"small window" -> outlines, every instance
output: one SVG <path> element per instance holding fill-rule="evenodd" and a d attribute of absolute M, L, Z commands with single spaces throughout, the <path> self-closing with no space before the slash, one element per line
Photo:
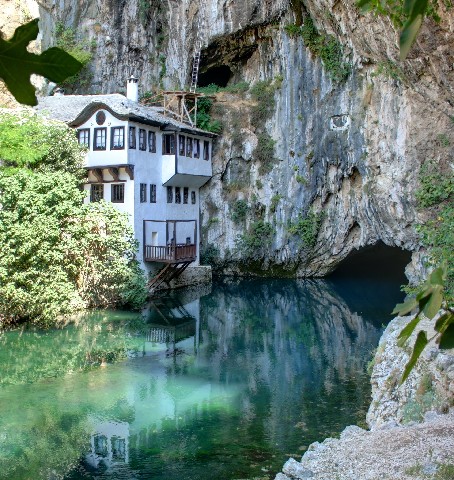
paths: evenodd
<path fill-rule="evenodd" d="M 111 201 L 114 203 L 124 203 L 124 195 L 125 185 L 123 184 L 112 184 L 111 187 Z"/>
<path fill-rule="evenodd" d="M 173 201 L 173 187 L 169 186 L 167 188 L 167 203 L 172 203 Z"/>
<path fill-rule="evenodd" d="M 111 149 L 114 150 L 123 149 L 124 147 L 124 127 L 112 127 L 111 130 Z"/>
<path fill-rule="evenodd" d="M 106 117 L 105 113 L 103 111 L 99 111 L 96 115 L 96 123 L 99 125 L 103 125 L 105 123 Z"/>
<path fill-rule="evenodd" d="M 156 203 L 157 201 L 157 191 L 156 186 L 155 184 L 151 184 L 150 187 L 150 203 Z"/>
<path fill-rule="evenodd" d="M 90 201 L 93 202 L 97 202 L 104 199 L 104 185 L 102 184 L 93 184 L 91 185 L 90 194 Z"/>
<path fill-rule="evenodd" d="M 194 204 L 196 203 L 196 193 L 195 191 L 191 191 L 191 203 Z"/>
<path fill-rule="evenodd" d="M 95 128 L 94 131 L 94 137 L 93 150 L 106 150 L 106 143 L 107 129 L 104 127 L 100 128 Z"/>
<path fill-rule="evenodd" d="M 149 131 L 148 134 L 148 138 L 149 152 L 155 153 L 156 151 L 156 133 L 153 131 Z"/>
<path fill-rule="evenodd" d="M 90 129 L 81 129 L 77 131 L 77 136 L 79 144 L 85 146 L 89 148 L 90 146 Z"/>
<path fill-rule="evenodd" d="M 163 146 L 162 151 L 163 155 L 171 155 L 175 154 L 175 135 L 173 134 L 165 134 L 162 136 L 163 142 Z"/>
<path fill-rule="evenodd" d="M 198 139 L 194 139 L 194 148 L 193 150 L 194 154 L 194 158 L 200 158 L 200 140 Z"/>
<path fill-rule="evenodd" d="M 181 202 L 181 191 L 180 187 L 175 187 L 175 203 L 180 204 Z"/>
<path fill-rule="evenodd" d="M 210 156 L 210 152 L 209 143 L 208 141 L 204 141 L 203 154 L 203 159 L 205 160 L 209 160 Z"/>
<path fill-rule="evenodd" d="M 139 150 L 146 151 L 146 131 L 143 129 L 139 129 Z"/>
<path fill-rule="evenodd" d="M 143 183 L 140 183 L 140 203 L 144 203 L 147 202 L 147 184 Z"/>
<path fill-rule="evenodd" d="M 192 157 L 193 141 L 194 140 L 190 137 L 187 137 L 186 150 L 186 156 L 188 157 Z"/>
<path fill-rule="evenodd" d="M 188 204 L 189 191 L 188 187 L 184 187 L 183 194 L 183 202 L 184 204 Z"/>
<path fill-rule="evenodd" d="M 185 156 L 185 136 L 183 135 L 179 135 L 179 153 L 181 156 Z"/>
<path fill-rule="evenodd" d="M 132 149 L 136 149 L 136 127 L 129 127 L 129 148 Z"/>

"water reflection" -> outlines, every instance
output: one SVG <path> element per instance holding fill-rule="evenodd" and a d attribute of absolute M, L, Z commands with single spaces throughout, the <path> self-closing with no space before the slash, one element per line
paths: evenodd
<path fill-rule="evenodd" d="M 366 316 L 352 310 L 328 281 L 228 281 L 214 286 L 213 292 L 192 290 L 157 299 L 145 312 L 146 323 L 131 314 L 107 313 L 80 320 L 78 325 L 49 332 L 5 332 L 1 338 L 0 439 L 0 478 L 78 478 L 228 479 L 273 476 L 280 468 L 286 456 L 301 454 L 304 445 L 336 432 L 361 418 L 368 401 L 369 387 L 365 366 L 380 335 L 380 328 Z M 382 303 L 372 308 L 374 317 L 387 313 L 390 307 Z M 11 349 L 26 352 L 13 360 Z M 120 361 L 100 368 L 103 359 Z"/>

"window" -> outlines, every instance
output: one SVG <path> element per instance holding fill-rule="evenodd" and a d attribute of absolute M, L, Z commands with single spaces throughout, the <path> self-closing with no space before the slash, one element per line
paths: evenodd
<path fill-rule="evenodd" d="M 204 141 L 203 154 L 203 159 L 205 160 L 209 160 L 209 154 L 210 156 L 209 149 L 209 141 Z"/>
<path fill-rule="evenodd" d="M 96 123 L 99 125 L 103 125 L 105 123 L 106 117 L 105 113 L 103 111 L 99 111 L 96 115 Z"/>
<path fill-rule="evenodd" d="M 173 187 L 169 186 L 167 188 L 167 203 L 172 203 L 173 201 Z"/>
<path fill-rule="evenodd" d="M 155 153 L 156 151 L 156 133 L 153 131 L 149 131 L 148 134 L 148 138 L 149 152 Z"/>
<path fill-rule="evenodd" d="M 112 127 L 111 130 L 111 148 L 112 150 L 123 149 L 124 147 L 124 127 Z"/>
<path fill-rule="evenodd" d="M 104 185 L 102 184 L 93 184 L 91 185 L 90 194 L 90 201 L 92 202 L 96 202 L 102 200 L 104 197 Z"/>
<path fill-rule="evenodd" d="M 180 187 L 175 187 L 175 203 L 180 204 L 181 202 L 181 191 Z"/>
<path fill-rule="evenodd" d="M 129 127 L 129 148 L 132 149 L 136 149 L 136 127 Z"/>
<path fill-rule="evenodd" d="M 164 134 L 162 137 L 163 141 L 162 150 L 163 155 L 171 155 L 175 154 L 175 135 L 173 134 Z"/>
<path fill-rule="evenodd" d="M 191 203 L 194 204 L 196 203 L 196 193 L 195 191 L 191 191 Z"/>
<path fill-rule="evenodd" d="M 139 150 L 146 151 L 146 131 L 143 129 L 139 129 Z"/>
<path fill-rule="evenodd" d="M 125 185 L 123 184 L 112 184 L 111 187 L 111 201 L 114 203 L 124 203 L 124 195 Z"/>
<path fill-rule="evenodd" d="M 194 158 L 200 158 L 200 140 L 198 139 L 194 139 L 194 148 L 193 150 L 194 154 Z"/>
<path fill-rule="evenodd" d="M 145 203 L 147 200 L 147 184 L 144 183 L 140 183 L 140 203 Z"/>
<path fill-rule="evenodd" d="M 192 157 L 193 142 L 191 137 L 187 137 L 186 152 L 186 156 L 188 157 Z"/>
<path fill-rule="evenodd" d="M 106 150 L 106 139 L 107 129 L 104 127 L 100 128 L 95 128 L 94 131 L 94 137 L 93 150 Z"/>
<path fill-rule="evenodd" d="M 185 136 L 183 135 L 179 135 L 179 154 L 182 156 L 186 155 L 185 154 Z"/>
<path fill-rule="evenodd" d="M 189 191 L 188 187 L 184 187 L 183 194 L 183 202 L 184 204 L 188 204 L 188 201 Z"/>
<path fill-rule="evenodd" d="M 81 129 L 77 131 L 77 136 L 79 144 L 85 146 L 89 148 L 90 144 L 90 129 Z"/>
<path fill-rule="evenodd" d="M 157 193 L 156 186 L 155 184 L 151 184 L 150 187 L 150 203 L 156 203 L 157 201 Z"/>

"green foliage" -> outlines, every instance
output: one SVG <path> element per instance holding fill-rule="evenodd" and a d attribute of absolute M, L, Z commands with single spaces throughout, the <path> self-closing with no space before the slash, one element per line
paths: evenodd
<path fill-rule="evenodd" d="M 217 134 L 221 133 L 223 128 L 221 122 L 218 120 L 212 120 L 211 115 L 211 109 L 213 105 L 213 101 L 209 98 L 203 97 L 198 100 L 197 123 L 197 127 Z"/>
<path fill-rule="evenodd" d="M 264 257 L 271 247 L 275 233 L 273 226 L 269 223 L 262 220 L 257 221 L 252 223 L 246 233 L 237 237 L 236 242 L 236 250 L 242 255 L 245 260 L 258 260 Z"/>
<path fill-rule="evenodd" d="M 249 207 L 248 203 L 244 200 L 236 200 L 232 207 L 232 211 L 231 215 L 232 219 L 235 223 L 239 223 L 245 220 L 248 212 L 249 211 Z"/>
<path fill-rule="evenodd" d="M 398 346 L 403 347 L 419 323 L 423 314 L 429 319 L 433 319 L 442 308 L 444 310 L 435 322 L 435 329 L 436 333 L 435 337 L 441 348 L 454 348 L 454 310 L 449 304 L 449 299 L 445 298 L 444 286 L 447 274 L 446 266 L 435 269 L 423 285 L 419 287 L 416 297 L 409 299 L 402 304 L 398 304 L 391 314 L 405 315 L 416 309 L 416 313 L 406 326 L 400 333 L 398 337 Z M 412 355 L 405 368 L 401 381 L 402 384 L 406 379 L 414 367 L 419 357 L 429 341 L 426 332 L 421 330 L 418 334 L 413 349 Z"/>
<path fill-rule="evenodd" d="M 359 0 L 356 5 L 364 11 L 371 11 L 376 14 L 387 16 L 397 28 L 401 28 L 400 38 L 399 39 L 400 55 L 401 61 L 405 59 L 409 52 L 418 34 L 420 27 L 425 16 L 433 18 L 437 22 L 441 21 L 438 15 L 438 0 Z"/>
<path fill-rule="evenodd" d="M 318 235 L 324 216 L 323 212 L 315 213 L 313 211 L 309 211 L 309 213 L 304 217 L 301 213 L 298 217 L 297 221 L 288 227 L 289 234 L 296 235 L 301 238 L 305 246 L 311 248 L 315 246 Z"/>
<path fill-rule="evenodd" d="M 445 175 L 440 170 L 438 165 L 433 161 L 429 161 L 422 165 L 420 172 L 420 188 L 416 191 L 416 196 L 419 206 L 427 209 L 430 216 L 429 220 L 423 224 L 418 226 L 418 232 L 420 233 L 423 244 L 430 249 L 431 263 L 434 266 L 440 265 L 445 262 L 447 267 L 446 291 L 449 297 L 454 297 L 454 259 L 452 252 L 454 249 L 454 206 L 452 201 L 454 194 L 454 178 L 452 174 Z"/>
<path fill-rule="evenodd" d="M 14 114 L 3 110 L 0 114 L 0 157 L 3 162 L 3 167 L 20 168 L 29 168 L 43 170 L 60 171 L 64 170 L 79 176 L 85 174 L 81 168 L 83 160 L 83 152 L 80 147 L 73 130 L 61 123 L 49 121 L 45 124 L 36 114 L 23 113 L 20 117 Z"/>
<path fill-rule="evenodd" d="M 251 118 L 252 124 L 258 127 L 262 127 L 271 116 L 275 108 L 275 100 L 274 96 L 276 88 L 273 84 L 272 80 L 263 80 L 255 83 L 250 90 L 251 95 L 256 104 L 251 110 Z"/>
<path fill-rule="evenodd" d="M 344 62 L 343 57 L 343 50 L 341 44 L 332 36 L 320 34 L 315 26 L 311 16 L 306 16 L 303 25 L 287 25 L 285 29 L 289 36 L 294 37 L 301 36 L 306 47 L 316 56 L 320 57 L 326 69 L 333 80 L 339 82 L 345 81 L 350 73 L 351 67 L 349 63 Z"/>
<path fill-rule="evenodd" d="M 64 81 L 68 76 L 75 75 L 82 67 L 81 63 L 60 48 L 51 48 L 38 55 L 32 53 L 27 50 L 29 43 L 37 38 L 39 31 L 38 18 L 17 28 L 11 40 L 0 39 L 0 75 L 9 90 L 18 102 L 29 105 L 36 105 L 35 87 L 30 83 L 30 75 L 35 74 L 41 75 L 56 83 Z"/>
<path fill-rule="evenodd" d="M 220 252 L 219 248 L 215 245 L 210 243 L 206 246 L 203 246 L 201 250 L 201 256 L 200 260 L 202 265 L 209 265 L 214 266 L 218 263 L 220 256 Z"/>
<path fill-rule="evenodd" d="M 259 173 L 262 175 L 269 173 L 271 171 L 277 160 L 275 157 L 274 149 L 276 141 L 272 139 L 268 133 L 264 132 L 259 134 L 258 139 L 257 145 L 253 153 L 254 160 L 260 163 L 259 168 Z"/>
<path fill-rule="evenodd" d="M 62 87 L 74 89 L 78 87 L 87 87 L 90 85 L 92 78 L 92 74 L 88 69 L 88 65 L 93 56 L 91 49 L 97 45 L 95 44 L 91 44 L 87 41 L 79 41 L 76 37 L 76 33 L 73 29 L 65 27 L 62 23 L 58 23 L 56 26 L 55 36 L 56 34 L 56 46 L 68 52 L 72 56 L 79 61 L 83 68 L 79 72 L 63 81 L 59 82 Z"/>
<path fill-rule="evenodd" d="M 278 204 L 283 197 L 283 196 L 279 194 L 275 194 L 271 199 L 270 207 L 270 211 L 273 215 L 276 211 L 276 209 Z"/>
<path fill-rule="evenodd" d="M 139 308 L 146 298 L 145 279 L 134 258 L 137 246 L 127 219 L 112 205 L 104 202 L 83 204 L 84 193 L 80 188 L 79 170 L 82 152 L 76 143 L 74 135 L 67 127 L 44 122 L 41 126 L 41 143 L 38 119 L 24 116 L 24 125 L 31 125 L 33 139 L 24 139 L 24 146 L 16 144 L 17 136 L 6 137 L 12 142 L 0 143 L 0 151 L 7 159 L 0 169 L 0 244 L 2 248 L 0 259 L 0 323 L 28 320 L 48 324 L 79 309 L 90 307 L 102 307 L 127 303 Z M 4 118 L 7 126 L 21 121 L 8 115 Z M 29 152 L 34 143 L 41 146 L 34 154 Z M 0 133 L 6 126 L 0 122 Z"/>
<path fill-rule="evenodd" d="M 198 93 L 203 93 L 207 95 L 214 95 L 221 92 L 226 92 L 230 93 L 239 94 L 245 93 L 249 90 L 250 86 L 248 82 L 244 81 L 229 85 L 225 87 L 221 87 L 213 83 L 205 87 L 200 87 L 197 89 Z"/>
<path fill-rule="evenodd" d="M 373 78 L 380 75 L 383 75 L 387 77 L 395 80 L 402 81 L 405 77 L 403 70 L 391 60 L 383 61 L 377 63 L 377 69 L 372 74 Z"/>

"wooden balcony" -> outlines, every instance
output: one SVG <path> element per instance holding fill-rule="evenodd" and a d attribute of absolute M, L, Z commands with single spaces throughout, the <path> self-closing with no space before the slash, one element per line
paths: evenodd
<path fill-rule="evenodd" d="M 192 262 L 196 260 L 196 244 L 175 244 L 177 245 L 159 246 L 152 246 L 146 245 L 145 248 L 144 260 L 148 262 L 173 263 L 179 263 Z"/>

